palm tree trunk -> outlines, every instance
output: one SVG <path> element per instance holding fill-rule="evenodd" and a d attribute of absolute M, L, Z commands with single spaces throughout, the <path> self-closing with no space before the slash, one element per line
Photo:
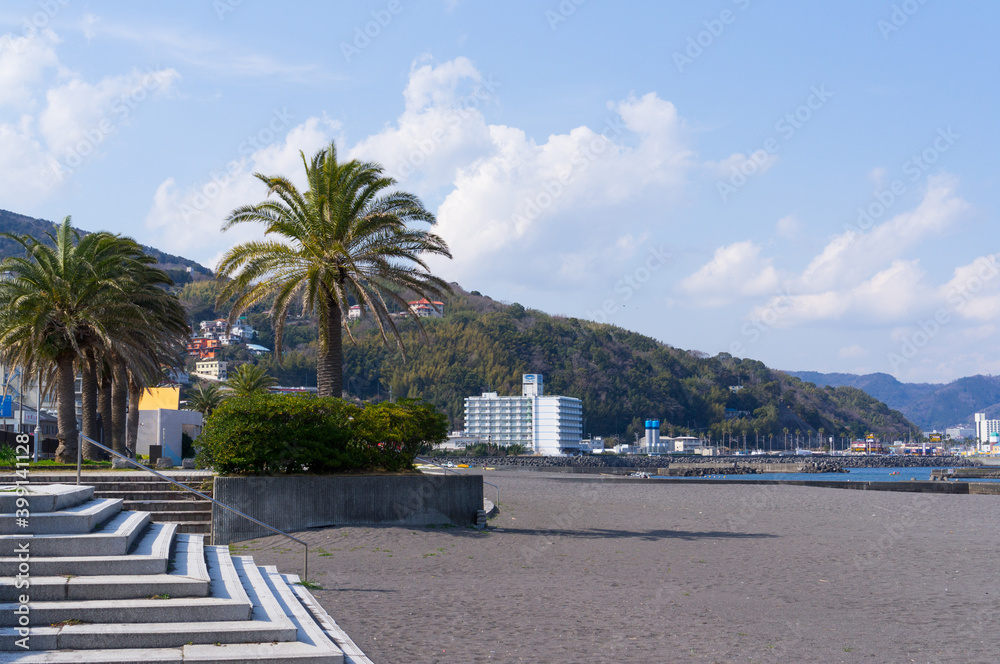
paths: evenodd
<path fill-rule="evenodd" d="M 79 433 L 77 427 L 75 400 L 75 382 L 74 357 L 72 353 L 64 353 L 56 359 L 56 386 L 58 433 L 57 437 L 59 442 L 56 452 L 56 460 L 61 463 L 76 464 L 79 441 Z"/>
<path fill-rule="evenodd" d="M 96 363 L 92 353 L 87 353 L 81 364 L 82 408 L 82 434 L 94 440 L 99 440 L 97 425 L 97 386 Z M 99 455 L 98 448 L 84 441 L 83 457 L 95 461 Z"/>
<path fill-rule="evenodd" d="M 327 306 L 329 313 L 326 323 L 326 329 L 321 331 L 320 349 L 317 364 L 317 379 L 318 395 L 322 397 L 327 396 L 342 397 L 343 366 L 342 325 L 342 312 L 339 304 L 332 294 L 326 292 Z M 325 348 L 322 339 L 324 335 L 326 339 Z"/>
<path fill-rule="evenodd" d="M 111 446 L 112 434 L 112 408 L 111 404 L 112 386 L 112 380 L 108 371 L 103 371 L 101 375 L 101 380 L 100 389 L 98 395 L 98 410 L 101 416 L 102 423 L 101 430 L 101 442 L 106 446 Z"/>
<path fill-rule="evenodd" d="M 119 363 L 115 363 L 112 369 L 112 386 L 111 395 L 112 449 L 120 454 L 126 454 L 125 444 L 126 432 L 126 410 L 128 398 L 128 388 L 125 368 Z"/>
<path fill-rule="evenodd" d="M 139 403 L 142 392 L 141 388 L 135 381 L 133 376 L 129 373 L 128 388 L 128 407 L 126 433 L 126 446 L 130 451 L 129 455 L 135 457 L 136 451 L 137 437 L 139 425 Z"/>

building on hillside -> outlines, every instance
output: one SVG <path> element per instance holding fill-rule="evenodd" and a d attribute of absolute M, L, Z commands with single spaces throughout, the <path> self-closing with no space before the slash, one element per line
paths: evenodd
<path fill-rule="evenodd" d="M 522 396 L 500 396 L 496 392 L 484 393 L 479 397 L 468 397 L 465 401 L 465 414 L 466 434 L 484 443 L 504 446 L 521 445 L 538 454 L 559 455 L 579 451 L 583 435 L 582 401 L 576 398 L 554 395 L 544 395 L 543 378 L 541 374 L 524 374 L 522 378 Z"/>
<path fill-rule="evenodd" d="M 986 413 L 976 413 L 974 417 L 975 423 L 975 437 L 981 451 L 985 452 L 987 448 L 991 448 L 991 434 L 1000 434 L 1000 420 L 992 419 L 987 419 Z"/>
<path fill-rule="evenodd" d="M 252 341 L 256 333 L 253 327 L 247 323 L 245 317 L 241 317 L 230 326 L 226 318 L 199 322 L 200 338 L 217 340 L 221 345 L 244 344 Z"/>
<path fill-rule="evenodd" d="M 361 318 L 361 309 L 360 305 L 354 305 L 349 308 L 347 316 L 347 320 L 357 320 Z"/>
<path fill-rule="evenodd" d="M 194 337 L 186 344 L 187 353 L 191 356 L 199 360 L 210 359 L 215 358 L 221 344 L 219 340 L 214 338 L 198 337 Z"/>
<path fill-rule="evenodd" d="M 444 303 L 439 301 L 431 301 L 425 298 L 419 300 L 408 302 L 409 309 L 415 315 L 419 317 L 428 317 L 441 318 L 444 314 Z"/>
<path fill-rule="evenodd" d="M 196 362 L 195 369 L 195 373 L 198 377 L 215 381 L 223 381 L 227 380 L 227 361 L 211 360 L 204 360 Z"/>

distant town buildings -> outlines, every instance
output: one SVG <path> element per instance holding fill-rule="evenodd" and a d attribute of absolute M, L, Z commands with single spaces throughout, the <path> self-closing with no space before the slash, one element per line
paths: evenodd
<path fill-rule="evenodd" d="M 227 361 L 212 360 L 204 360 L 196 362 L 195 369 L 195 373 L 198 377 L 215 381 L 223 381 L 227 380 Z"/>
<path fill-rule="evenodd" d="M 244 344 L 252 341 L 256 333 L 253 327 L 246 323 L 245 316 L 229 326 L 227 319 L 220 319 L 200 322 L 200 336 L 195 338 L 217 340 L 221 345 Z"/>
<path fill-rule="evenodd" d="M 946 428 L 945 433 L 946 437 L 951 440 L 960 441 L 968 438 L 972 438 L 976 437 L 976 428 L 965 425 L 960 425 L 955 427 Z"/>
<path fill-rule="evenodd" d="M 422 318 L 442 318 L 444 314 L 444 303 L 439 301 L 432 301 L 425 298 L 408 302 L 408 311 L 390 313 L 390 317 L 397 319 L 405 318 L 409 313 Z M 361 318 L 362 313 L 360 305 L 354 305 L 348 308 L 347 317 L 349 321 L 357 320 Z"/>
<path fill-rule="evenodd" d="M 524 374 L 522 378 L 522 396 L 499 396 L 496 392 L 484 393 L 479 397 L 469 397 L 465 399 L 465 411 L 466 435 L 481 442 L 505 446 L 519 444 L 538 454 L 558 455 L 580 451 L 583 431 L 582 401 L 576 398 L 556 395 L 544 395 L 543 375 L 537 374 Z"/>

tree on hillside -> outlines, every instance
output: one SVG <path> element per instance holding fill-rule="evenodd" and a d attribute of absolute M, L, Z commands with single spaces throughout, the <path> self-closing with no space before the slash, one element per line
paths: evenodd
<path fill-rule="evenodd" d="M 227 217 L 223 231 L 241 223 L 261 223 L 270 239 L 241 243 L 224 254 L 217 271 L 220 279 L 231 278 L 220 291 L 219 301 L 237 295 L 230 320 L 270 295 L 275 299 L 270 311 L 275 323 L 275 355 L 280 360 L 285 320 L 291 303 L 300 297 L 304 313 L 313 311 L 319 322 L 317 384 L 320 396 L 342 396 L 343 362 L 342 334 L 345 308 L 355 301 L 376 323 L 383 342 L 388 345 L 390 335 L 403 350 L 401 337 L 389 313 L 393 303 L 406 310 L 405 292 L 422 297 L 440 297 L 449 290 L 447 283 L 431 274 L 422 255 L 431 254 L 451 257 L 446 242 L 435 234 L 408 226 L 412 222 L 434 224 L 436 219 L 413 194 L 391 190 L 396 183 L 377 163 L 353 161 L 339 162 L 334 143 L 318 151 L 309 162 L 302 153 L 309 189 L 301 193 L 286 177 L 255 174 L 276 198 L 236 209 Z"/>

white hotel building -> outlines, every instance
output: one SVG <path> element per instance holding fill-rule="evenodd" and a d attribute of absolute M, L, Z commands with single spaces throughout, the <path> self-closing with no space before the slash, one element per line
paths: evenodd
<path fill-rule="evenodd" d="M 985 413 L 976 413 L 974 416 L 975 421 L 976 437 L 981 451 L 987 451 L 996 444 L 1000 444 L 1000 420 L 992 419 L 994 420 L 987 419 Z"/>
<path fill-rule="evenodd" d="M 522 380 L 522 396 L 500 396 L 496 393 L 484 393 L 479 397 L 469 397 L 465 399 L 465 429 L 468 436 L 478 438 L 480 442 L 505 446 L 519 444 L 539 454 L 558 455 L 579 449 L 583 433 L 582 401 L 576 398 L 561 396 L 544 396 L 543 391 L 543 377 L 539 374 L 524 374 Z"/>

